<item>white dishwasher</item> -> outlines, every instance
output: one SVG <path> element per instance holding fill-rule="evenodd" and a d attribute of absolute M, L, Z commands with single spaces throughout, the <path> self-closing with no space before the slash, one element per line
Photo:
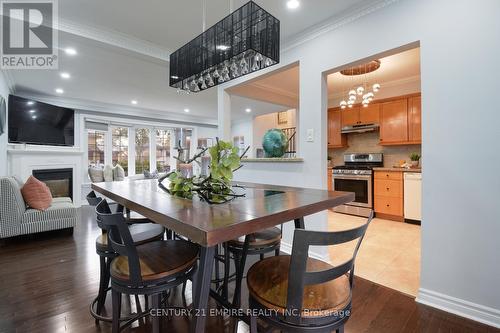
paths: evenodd
<path fill-rule="evenodd" d="M 415 172 L 404 172 L 404 218 L 410 220 L 421 221 L 421 210 L 422 194 L 421 187 L 422 177 L 421 173 Z"/>

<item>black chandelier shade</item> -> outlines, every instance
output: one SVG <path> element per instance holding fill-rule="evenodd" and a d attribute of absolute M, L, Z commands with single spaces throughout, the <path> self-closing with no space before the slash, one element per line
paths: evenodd
<path fill-rule="evenodd" d="M 205 31 L 200 35 L 170 55 L 170 86 L 187 93 L 201 91 L 256 71 L 278 64 L 280 59 L 280 21 L 252 1 L 250 1 Z"/>

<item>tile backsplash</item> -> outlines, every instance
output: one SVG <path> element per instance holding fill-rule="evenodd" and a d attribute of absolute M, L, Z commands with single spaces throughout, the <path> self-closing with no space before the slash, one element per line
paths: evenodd
<path fill-rule="evenodd" d="M 347 135 L 348 147 L 340 149 L 329 149 L 329 155 L 333 160 L 333 165 L 343 165 L 343 155 L 349 153 L 384 153 L 384 166 L 389 167 L 398 164 L 400 160 L 410 161 L 409 155 L 415 152 L 421 155 L 421 145 L 384 146 L 379 145 L 379 134 L 378 130 L 373 132 L 363 133 L 351 133 Z"/>

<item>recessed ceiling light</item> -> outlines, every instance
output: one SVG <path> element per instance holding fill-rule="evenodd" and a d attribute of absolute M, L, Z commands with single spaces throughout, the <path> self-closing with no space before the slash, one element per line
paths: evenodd
<path fill-rule="evenodd" d="M 37 111 L 33 109 L 28 111 L 31 113 L 35 113 Z"/>
<path fill-rule="evenodd" d="M 56 90 L 55 88 L 55 92 L 58 94 L 63 94 L 64 92 L 65 91 L 61 88 L 57 88 Z"/>
<path fill-rule="evenodd" d="M 138 101 L 137 100 L 133 100 L 132 99 L 131 104 L 136 105 L 138 104 Z"/>
<path fill-rule="evenodd" d="M 36 103 L 33 101 L 29 101 L 28 100 L 27 105 L 33 105 Z"/>
<path fill-rule="evenodd" d="M 245 112 L 249 113 L 252 112 L 252 109 L 248 108 L 244 110 L 246 111 Z"/>
<path fill-rule="evenodd" d="M 295 9 L 299 7 L 300 6 L 300 2 L 297 0 L 289 0 L 287 3 L 287 7 L 290 9 Z"/>
<path fill-rule="evenodd" d="M 60 73 L 61 78 L 66 79 L 72 78 L 71 77 L 71 75 L 70 74 L 66 72 L 61 72 L 63 73 Z"/>
<path fill-rule="evenodd" d="M 191 110 L 187 108 L 183 110 L 185 111 L 183 112 L 189 113 L 190 111 Z"/>
<path fill-rule="evenodd" d="M 32 115 L 32 119 L 37 119 L 37 116 L 36 115 Z"/>
<path fill-rule="evenodd" d="M 64 50 L 67 55 L 73 56 L 77 54 L 77 51 L 73 48 L 67 48 Z"/>

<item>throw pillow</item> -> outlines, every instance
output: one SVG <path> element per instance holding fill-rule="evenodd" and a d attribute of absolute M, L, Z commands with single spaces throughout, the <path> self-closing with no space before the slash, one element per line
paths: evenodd
<path fill-rule="evenodd" d="M 52 196 L 50 191 L 46 184 L 40 181 L 34 177 L 30 176 L 27 181 L 21 189 L 22 196 L 29 207 L 35 209 L 44 211 L 50 207 L 52 203 Z"/>
<path fill-rule="evenodd" d="M 104 174 L 102 169 L 97 167 L 90 166 L 88 170 L 88 173 L 92 183 L 96 183 L 103 182 L 104 180 Z"/>
<path fill-rule="evenodd" d="M 152 177 L 150 172 L 148 171 L 150 170 L 144 170 L 143 173 L 145 179 L 151 179 Z"/>
<path fill-rule="evenodd" d="M 118 164 L 113 168 L 113 177 L 114 181 L 124 181 L 125 177 L 125 172 L 122 166 Z"/>
<path fill-rule="evenodd" d="M 113 180 L 113 170 L 112 166 L 108 165 L 107 164 L 104 168 L 103 173 L 104 181 L 107 182 L 112 182 Z"/>
<path fill-rule="evenodd" d="M 157 170 L 152 171 L 154 172 L 149 172 L 149 170 L 144 170 L 143 174 L 145 179 L 157 179 L 159 178 L 159 174 Z"/>

